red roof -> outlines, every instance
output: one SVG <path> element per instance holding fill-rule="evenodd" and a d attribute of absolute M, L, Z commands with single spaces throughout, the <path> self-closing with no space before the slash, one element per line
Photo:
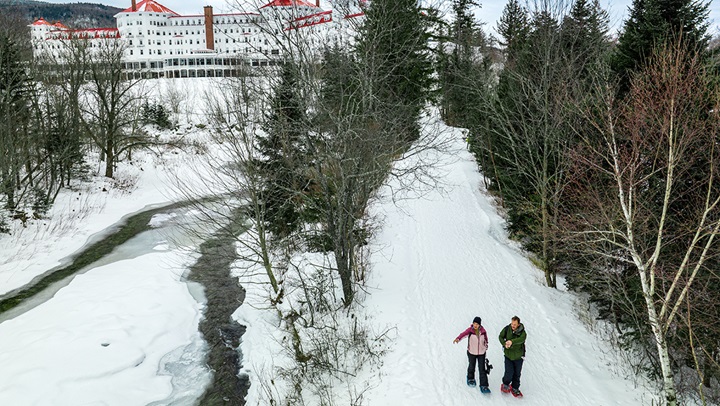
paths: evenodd
<path fill-rule="evenodd" d="M 34 21 L 31 25 L 38 26 L 43 26 L 43 25 L 52 27 L 64 30 L 68 29 L 68 27 L 58 21 L 53 24 L 42 18 L 37 19 L 39 20 Z"/>
<path fill-rule="evenodd" d="M 136 12 L 150 12 L 167 13 L 177 15 L 179 14 L 163 5 L 160 4 L 153 0 L 143 0 L 136 4 Z M 122 10 L 126 13 L 129 12 L 133 12 L 132 7 Z"/>
<path fill-rule="evenodd" d="M 304 6 L 309 7 L 316 7 L 316 4 L 312 3 L 302 0 L 274 0 L 269 3 L 259 8 L 261 9 L 268 7 L 300 7 Z"/>
<path fill-rule="evenodd" d="M 315 14 L 304 16 L 297 18 L 291 22 L 289 28 L 286 28 L 286 30 L 296 29 L 311 26 L 326 23 L 332 21 L 332 9 L 327 11 L 323 11 Z"/>
<path fill-rule="evenodd" d="M 51 24 L 42 18 L 39 18 L 39 19 L 33 22 L 32 25 L 37 25 L 35 26 L 42 25 L 53 25 Z"/>

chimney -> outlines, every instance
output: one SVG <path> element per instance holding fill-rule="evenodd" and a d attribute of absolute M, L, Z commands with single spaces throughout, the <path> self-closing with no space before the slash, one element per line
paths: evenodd
<path fill-rule="evenodd" d="M 214 50 L 214 39 L 213 16 L 213 10 L 212 6 L 205 6 L 204 9 L 205 24 L 206 38 L 206 48 L 210 50 Z"/>
<path fill-rule="evenodd" d="M 320 0 L 316 0 L 316 7 L 319 8 L 320 8 Z"/>
<path fill-rule="evenodd" d="M 133 12 L 137 11 L 136 0 L 131 0 L 131 9 Z"/>

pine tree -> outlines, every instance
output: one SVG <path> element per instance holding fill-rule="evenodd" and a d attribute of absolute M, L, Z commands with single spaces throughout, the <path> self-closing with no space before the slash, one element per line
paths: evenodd
<path fill-rule="evenodd" d="M 453 11 L 455 15 L 455 19 L 453 23 L 453 35 L 454 42 L 460 50 L 457 51 L 467 54 L 471 51 L 467 48 L 471 48 L 474 41 L 477 25 L 471 9 L 473 7 L 480 7 L 480 4 L 474 0 L 453 0 Z"/>
<path fill-rule="evenodd" d="M 30 83 L 22 56 L 22 48 L 17 39 L 11 34 L 1 29 L 0 34 L 0 152 L 0 192 L 5 195 L 4 207 L 10 210 L 14 210 L 18 204 L 15 193 L 19 186 L 21 168 L 26 164 L 23 160 L 28 149 L 24 144 L 28 141 L 27 133 L 28 111 L 29 107 Z"/>
<path fill-rule="evenodd" d="M 608 31 L 609 17 L 607 12 L 601 8 L 598 0 L 577 0 L 573 3 L 570 13 L 564 18 L 561 26 L 563 51 L 574 67 L 578 75 L 585 78 L 594 64 L 595 66 L 609 49 Z"/>
<path fill-rule="evenodd" d="M 637 71 L 643 67 L 648 57 L 652 55 L 655 48 L 662 46 L 666 43 L 681 39 L 683 46 L 690 50 L 705 52 L 710 39 L 707 34 L 709 9 L 710 2 L 705 2 L 694 0 L 633 0 L 629 17 L 625 22 L 623 31 L 619 39 L 617 48 L 612 60 L 612 67 L 620 79 L 620 92 L 625 93 L 629 88 L 630 73 Z"/>
<path fill-rule="evenodd" d="M 371 2 L 365 13 L 365 21 L 357 38 L 356 53 L 363 68 L 373 77 L 371 88 L 376 105 L 371 107 L 379 116 L 379 124 L 401 135 L 407 143 L 418 138 L 419 132 L 417 122 L 421 110 L 430 96 L 432 65 L 427 42 L 429 38 L 428 28 L 429 22 L 424 15 L 416 0 L 378 0 Z"/>
<path fill-rule="evenodd" d="M 499 44 L 505 47 L 506 64 L 513 64 L 517 56 L 524 46 L 529 30 L 529 19 L 527 10 L 521 6 L 518 0 L 510 0 L 506 5 L 498 22 L 497 30 L 503 39 Z"/>
<path fill-rule="evenodd" d="M 305 105 L 299 92 L 299 68 L 293 61 L 286 61 L 283 65 L 263 128 L 266 134 L 258 139 L 258 149 L 262 157 L 254 162 L 254 166 L 264 179 L 262 194 L 265 211 L 266 228 L 278 237 L 285 237 L 298 228 L 300 221 L 299 207 L 302 200 L 302 193 L 307 187 L 307 181 L 303 176 L 304 155 L 302 146 L 308 129 Z"/>
<path fill-rule="evenodd" d="M 442 88 L 442 104 L 443 119 L 451 125 L 455 125 L 468 127 L 471 113 L 478 108 L 476 97 L 484 84 L 478 83 L 479 75 L 484 76 L 489 66 L 489 59 L 482 56 L 480 51 L 485 48 L 484 37 L 474 18 L 471 7 L 480 5 L 472 0 L 454 0 L 453 7 L 455 18 L 451 25 L 451 31 L 448 36 L 449 42 L 446 44 L 442 43 L 439 52 L 439 61 L 438 72 Z"/>

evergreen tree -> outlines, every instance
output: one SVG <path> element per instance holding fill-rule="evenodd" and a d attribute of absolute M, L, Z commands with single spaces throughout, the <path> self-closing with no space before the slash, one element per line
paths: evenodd
<path fill-rule="evenodd" d="M 652 55 L 655 48 L 661 46 L 668 41 L 673 42 L 680 39 L 685 47 L 690 50 L 705 51 L 709 42 L 708 29 L 709 2 L 694 0 L 633 0 L 629 17 L 625 22 L 623 31 L 619 39 L 617 48 L 612 61 L 612 67 L 620 79 L 620 92 L 625 93 L 629 88 L 629 81 L 631 73 L 639 70 L 645 64 L 648 57 Z"/>
<path fill-rule="evenodd" d="M 28 140 L 27 136 L 29 115 L 30 80 L 26 72 L 25 64 L 22 55 L 22 48 L 17 39 L 5 30 L 0 30 L 0 192 L 5 195 L 4 207 L 10 210 L 15 210 L 18 202 L 14 192 L 19 189 L 20 175 L 22 168 L 26 163 L 24 159 L 29 158 L 26 153 L 29 149 L 25 144 Z"/>
<path fill-rule="evenodd" d="M 516 57 L 524 46 L 529 29 L 529 19 L 527 10 L 521 6 L 518 0 L 510 0 L 506 5 L 498 22 L 497 30 L 503 39 L 499 44 L 505 47 L 506 64 L 512 65 Z"/>
<path fill-rule="evenodd" d="M 302 199 L 302 193 L 307 187 L 307 181 L 303 178 L 302 171 L 304 159 L 302 144 L 305 140 L 308 126 L 305 105 L 299 91 L 299 68 L 293 61 L 284 61 L 280 75 L 263 128 L 266 134 L 258 139 L 258 149 L 263 156 L 254 162 L 255 169 L 259 171 L 265 180 L 262 194 L 265 212 L 266 227 L 276 236 L 285 237 L 298 228 L 300 221 L 299 209 Z"/>
<path fill-rule="evenodd" d="M 607 12 L 602 8 L 597 0 L 577 0 L 573 3 L 570 13 L 563 20 L 562 27 L 562 44 L 565 55 L 569 59 L 577 75 L 581 77 L 588 77 L 591 69 L 597 68 L 597 64 L 602 62 L 609 49 L 609 40 L 607 36 L 609 29 L 609 17 Z"/>
<path fill-rule="evenodd" d="M 443 118 L 448 124 L 468 127 L 472 127 L 471 116 L 478 111 L 480 103 L 478 99 L 486 87 L 489 74 L 490 58 L 483 56 L 482 52 L 486 47 L 484 36 L 474 18 L 471 7 L 480 5 L 476 2 L 471 0 L 455 0 L 453 4 L 455 19 L 452 23 L 448 43 L 440 45 L 438 72 L 442 89 L 442 110 Z"/>
<path fill-rule="evenodd" d="M 428 30 L 429 22 L 416 0 L 378 0 L 371 2 L 365 13 L 365 20 L 357 38 L 356 53 L 364 70 L 372 80 L 369 90 L 374 97 L 370 99 L 374 104 L 371 109 L 376 112 L 380 125 L 401 136 L 404 141 L 409 142 L 418 138 L 419 132 L 417 121 L 421 110 L 430 96 L 432 66 L 428 45 L 429 34 Z"/>
<path fill-rule="evenodd" d="M 455 15 L 455 19 L 453 23 L 453 41 L 461 50 L 458 51 L 466 54 L 470 52 L 467 48 L 470 48 L 474 42 L 477 26 L 471 7 L 480 7 L 480 4 L 474 0 L 453 0 L 453 11 Z"/>
<path fill-rule="evenodd" d="M 493 181 L 492 187 L 498 190 L 508 214 L 509 231 L 522 242 L 524 247 L 537 255 L 538 263 L 545 273 L 546 283 L 552 287 L 556 286 L 556 270 L 562 265 L 558 262 L 562 243 L 557 234 L 559 227 L 558 209 L 561 203 L 560 195 L 566 181 L 567 171 L 567 155 L 576 141 L 575 127 L 576 115 L 570 107 L 581 93 L 581 79 L 576 75 L 563 47 L 562 34 L 556 11 L 546 4 L 544 8 L 534 10 L 532 22 L 524 29 L 522 41 L 516 42 L 508 57 L 508 62 L 501 73 L 494 102 L 489 105 L 487 125 L 483 133 L 482 154 L 484 163 L 492 165 L 483 172 Z"/>

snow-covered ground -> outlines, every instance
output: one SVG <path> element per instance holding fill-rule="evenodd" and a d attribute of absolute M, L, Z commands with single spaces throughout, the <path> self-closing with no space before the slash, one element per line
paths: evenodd
<path fill-rule="evenodd" d="M 150 225 L 159 229 L 135 237 L 87 271 L 76 276 L 44 303 L 6 321 L 7 314 L 0 319 L 0 405 L 145 405 L 157 401 L 161 404 L 191 404 L 202 392 L 210 378 L 204 365 L 205 345 L 197 329 L 202 310 L 202 294 L 197 294 L 197 287 L 189 286 L 183 278 L 195 257 L 193 251 L 197 240 L 172 234 L 173 223 L 184 218 L 189 209 L 154 216 Z M 179 175 L 188 183 L 199 168 L 194 159 L 195 149 L 189 148 L 183 151 L 175 149 L 159 150 L 159 155 L 137 151 L 132 162 L 120 162 L 114 181 L 96 175 L 91 181 L 62 192 L 45 220 L 29 220 L 26 227 L 14 222 L 12 236 L 0 235 L 0 295 L 18 288 L 55 266 L 68 262 L 68 256 L 100 238 L 125 216 L 149 207 L 162 206 L 178 199 L 180 194 L 173 188 L 173 179 Z M 183 122 L 178 132 L 164 135 L 194 137 L 203 132 L 193 126 L 202 110 L 204 89 L 213 89 L 211 78 L 192 81 L 146 81 L 151 96 L 167 104 L 170 98 L 177 98 Z"/>
<path fill-rule="evenodd" d="M 173 394 L 173 375 L 196 376 L 196 381 L 183 383 L 181 389 L 193 399 L 198 398 L 210 378 L 204 367 L 204 345 L 197 330 L 201 306 L 191 295 L 181 277 L 188 259 L 177 253 L 159 247 L 157 252 L 103 266 L 78 276 L 50 300 L 18 317 L 0 324 L 0 400 L 2 405 L 143 405 L 166 399 Z"/>
<path fill-rule="evenodd" d="M 102 176 L 104 164 L 100 163 L 96 168 L 96 174 L 90 182 L 74 185 L 75 190 L 62 190 L 47 216 L 48 220 L 28 220 L 26 227 L 17 221 L 12 224 L 12 236 L 0 234 L 0 296 L 22 286 L 40 274 L 63 263 L 63 259 L 94 239 L 102 236 L 97 234 L 117 223 L 125 215 L 139 211 L 149 206 L 160 206 L 178 199 L 179 194 L 172 186 L 173 176 L 190 177 L 197 168 L 193 163 L 194 150 L 190 148 L 184 151 L 175 149 L 159 150 L 160 156 L 139 151 L 134 154 L 133 162 L 119 162 L 114 181 Z M 210 78 L 184 82 L 177 80 L 144 81 L 142 91 L 146 91 L 159 102 L 176 104 L 183 122 L 176 134 L 165 131 L 165 135 L 192 137 L 194 132 L 200 132 L 193 125 L 204 110 L 204 89 L 216 88 Z"/>
<path fill-rule="evenodd" d="M 535 405 L 648 405 L 653 394 L 633 386 L 611 356 L 613 350 L 588 332 L 574 310 L 576 299 L 572 293 L 544 288 L 541 275 L 508 238 L 490 197 L 484 193 L 475 161 L 465 149 L 459 131 L 449 131 L 455 149 L 444 154 L 443 187 L 419 198 L 394 202 L 387 198 L 374 204 L 372 212 L 384 218 L 384 225 L 373 244 L 370 292 L 364 305 L 379 329 L 391 328 L 396 339 L 379 375 L 371 379 L 374 386 L 363 395 L 367 405 L 469 405 L 481 402 L 500 405 L 518 402 Z M 196 330 L 202 307 L 181 278 L 192 258 L 187 246 L 171 246 L 158 240 L 151 252 L 105 264 L 78 276 L 45 303 L 0 325 L 0 405 L 103 405 L 190 404 L 208 378 L 196 358 L 203 350 Z M 85 218 L 67 225 L 67 232 L 50 232 L 61 227 L 51 222 L 44 228 L 30 226 L 24 234 L 0 238 L 0 293 L 14 289 L 53 265 L 124 215 L 171 199 L 171 189 L 155 162 L 148 158 L 142 170 L 126 168 L 128 176 L 138 177 L 133 192 L 89 190 L 74 201 L 97 202 L 84 204 Z M 495 367 L 489 379 L 494 393 L 485 397 L 465 385 L 466 354 L 464 344 L 451 344 L 456 335 L 469 325 L 474 316 L 481 316 L 490 336 L 489 358 Z M 498 393 L 502 371 L 502 354 L 497 336 L 513 315 L 521 317 L 528 332 L 527 353 L 522 382 L 523 401 Z M 267 336 L 277 329 L 273 316 L 256 309 L 241 312 L 248 327 L 242 346 L 246 370 L 252 378 L 272 371 L 251 371 L 275 355 L 280 344 Z M 252 382 L 250 405 L 259 404 L 260 386 Z M 72 210 L 72 194 L 54 209 L 59 212 Z M 180 82 L 191 88 L 207 82 L 186 80 Z M 183 165 L 184 159 L 179 155 L 170 165 Z"/>

